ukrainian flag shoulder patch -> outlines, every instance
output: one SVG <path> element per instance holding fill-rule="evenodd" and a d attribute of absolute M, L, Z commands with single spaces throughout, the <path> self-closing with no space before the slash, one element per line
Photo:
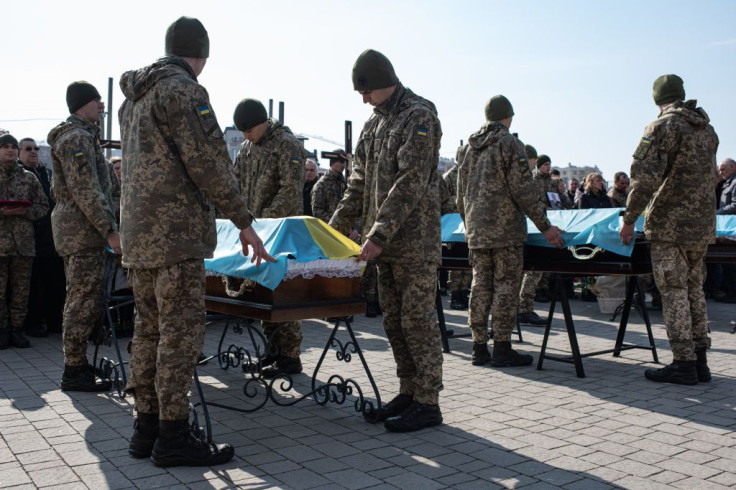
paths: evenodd
<path fill-rule="evenodd" d="M 197 110 L 200 116 L 205 116 L 211 114 L 211 110 L 209 106 L 207 105 L 199 107 L 198 106 Z"/>
<path fill-rule="evenodd" d="M 301 159 L 296 157 L 291 159 L 291 163 L 294 164 L 298 165 L 301 164 Z"/>
<path fill-rule="evenodd" d="M 416 133 L 419 137 L 420 136 L 426 137 L 428 133 L 428 129 L 425 127 L 419 126 L 418 128 L 417 126 Z"/>
<path fill-rule="evenodd" d="M 76 158 L 80 158 L 84 156 L 84 152 L 81 150 L 76 150 L 74 153 L 74 157 Z"/>

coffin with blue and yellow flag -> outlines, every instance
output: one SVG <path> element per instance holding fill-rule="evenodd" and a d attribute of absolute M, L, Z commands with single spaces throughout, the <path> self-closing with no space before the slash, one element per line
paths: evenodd
<path fill-rule="evenodd" d="M 312 217 L 301 216 L 275 219 L 259 219 L 252 224 L 267 250 L 277 261 L 273 263 L 262 262 L 259 267 L 243 254 L 238 230 L 229 220 L 217 220 L 218 243 L 212 259 L 205 259 L 206 277 L 206 309 L 211 311 L 270 321 L 289 321 L 309 318 L 346 316 L 364 312 L 365 306 L 360 293 L 361 276 L 365 263 L 357 261 L 359 246 L 320 220 Z"/>

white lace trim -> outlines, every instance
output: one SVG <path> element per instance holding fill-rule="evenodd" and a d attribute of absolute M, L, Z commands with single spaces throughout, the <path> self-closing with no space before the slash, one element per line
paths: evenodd
<path fill-rule="evenodd" d="M 367 263 L 363 261 L 357 261 L 352 257 L 347 259 L 320 259 L 308 262 L 299 262 L 292 260 L 287 260 L 287 270 L 282 280 L 290 279 L 301 276 L 307 279 L 311 279 L 317 276 L 332 278 L 343 277 L 353 278 L 362 276 L 363 269 Z M 223 274 L 209 270 L 205 270 L 207 276 L 224 276 Z"/>

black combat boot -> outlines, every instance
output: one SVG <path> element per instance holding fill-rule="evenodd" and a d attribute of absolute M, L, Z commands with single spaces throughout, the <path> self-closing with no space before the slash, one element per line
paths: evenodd
<path fill-rule="evenodd" d="M 78 366 L 73 366 L 65 365 L 61 385 L 62 391 L 100 392 L 110 390 L 111 384 L 110 380 L 97 378 L 93 367 L 88 364 Z"/>
<path fill-rule="evenodd" d="M 529 324 L 535 326 L 546 326 L 547 320 L 541 317 L 535 312 L 531 312 L 529 313 L 518 313 L 517 318 L 519 323 L 525 324 Z"/>
<path fill-rule="evenodd" d="M 371 318 L 377 317 L 379 314 L 380 308 L 377 301 L 368 301 L 366 305 L 366 311 L 365 316 Z"/>
<path fill-rule="evenodd" d="M 13 347 L 18 348 L 30 348 L 30 343 L 28 339 L 27 339 L 22 331 L 11 331 L 10 334 L 10 343 Z"/>
<path fill-rule="evenodd" d="M 488 344 L 484 342 L 485 343 L 473 343 L 473 352 L 471 360 L 472 365 L 479 366 L 487 364 L 491 359 L 491 354 L 488 348 Z"/>
<path fill-rule="evenodd" d="M 413 432 L 425 428 L 439 425 L 443 422 L 443 418 L 440 409 L 438 405 L 429 405 L 413 402 L 408 408 L 399 415 L 387 419 L 384 423 L 385 428 L 392 432 Z"/>
<path fill-rule="evenodd" d="M 293 358 L 283 356 L 279 356 L 274 365 L 271 367 L 262 370 L 261 374 L 264 379 L 271 379 L 283 374 L 289 375 L 302 373 L 303 368 L 299 357 Z"/>
<path fill-rule="evenodd" d="M 8 348 L 10 345 L 10 336 L 8 331 L 0 331 L 0 350 L 4 350 Z"/>
<path fill-rule="evenodd" d="M 491 361 L 491 365 L 494 367 L 514 367 L 531 365 L 533 361 L 533 356 L 519 353 L 512 349 L 510 341 L 494 341 L 493 355 Z"/>
<path fill-rule="evenodd" d="M 221 444 L 209 443 L 197 437 L 190 426 L 188 420 L 166 421 L 161 420 L 159 424 L 159 434 L 153 446 L 151 460 L 154 464 L 161 467 L 188 466 L 194 467 L 219 465 L 228 462 L 234 455 L 234 448 L 228 444 Z"/>
<path fill-rule="evenodd" d="M 129 454 L 134 458 L 147 458 L 151 456 L 152 450 L 159 433 L 159 418 L 158 414 L 138 413 L 134 423 L 134 430 L 129 447 Z"/>
<path fill-rule="evenodd" d="M 695 353 L 697 357 L 696 361 L 696 365 L 697 378 L 699 382 L 708 382 L 712 379 L 710 371 L 707 362 L 706 351 L 706 347 L 695 349 Z"/>
<path fill-rule="evenodd" d="M 660 369 L 650 368 L 645 371 L 645 377 L 650 380 L 657 382 L 669 383 L 687 385 L 696 385 L 698 382 L 698 376 L 696 366 L 696 361 L 672 361 L 674 362 Z"/>
<path fill-rule="evenodd" d="M 413 395 L 405 394 L 399 394 L 386 404 L 384 404 L 376 411 L 366 413 L 366 419 L 370 422 L 383 422 L 389 418 L 399 415 L 413 403 Z"/>
<path fill-rule="evenodd" d="M 450 308 L 456 310 L 463 310 L 463 292 L 459 290 L 457 291 L 452 291 L 451 294 Z"/>

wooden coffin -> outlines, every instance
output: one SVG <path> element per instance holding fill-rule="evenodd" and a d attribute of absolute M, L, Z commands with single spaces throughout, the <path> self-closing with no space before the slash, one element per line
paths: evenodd
<path fill-rule="evenodd" d="M 206 276 L 206 307 L 208 311 L 272 322 L 293 321 L 312 318 L 339 317 L 365 313 L 365 302 L 361 297 L 361 277 L 331 277 L 315 276 L 308 279 L 301 276 L 283 280 L 275 290 L 271 290 L 255 283 L 249 282 L 239 297 L 230 297 L 227 293 L 222 276 Z"/>

